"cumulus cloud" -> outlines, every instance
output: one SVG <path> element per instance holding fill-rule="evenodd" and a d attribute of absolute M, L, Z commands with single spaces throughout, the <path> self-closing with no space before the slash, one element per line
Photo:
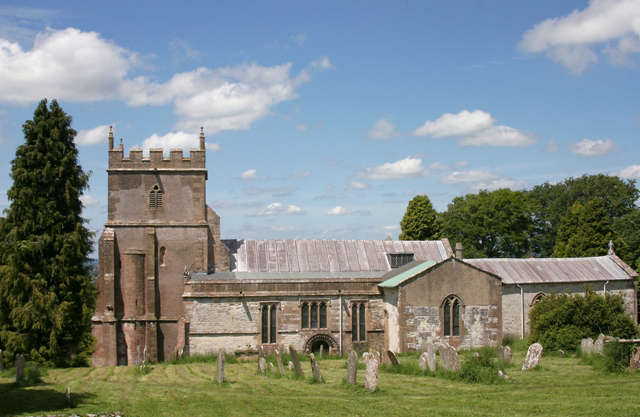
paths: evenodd
<path fill-rule="evenodd" d="M 86 207 L 90 207 L 95 205 L 99 203 L 99 199 L 88 195 L 84 195 L 80 197 L 80 199 L 85 208 Z"/>
<path fill-rule="evenodd" d="M 78 132 L 75 139 L 75 143 L 82 146 L 87 145 L 93 145 L 102 143 L 107 142 L 110 126 L 108 125 L 101 125 L 89 130 L 82 130 Z"/>
<path fill-rule="evenodd" d="M 640 54 L 640 3 L 636 0 L 591 0 L 586 8 L 582 10 L 575 10 L 566 16 L 547 19 L 539 23 L 525 33 L 518 47 L 525 52 L 534 53 L 540 53 L 544 52 L 556 62 L 560 63 L 574 73 L 580 74 L 591 64 L 598 62 L 598 54 L 606 54 L 612 64 L 628 64 L 633 54 Z"/>
<path fill-rule="evenodd" d="M 624 179 L 640 179 L 640 165 L 632 165 L 630 166 L 625 168 L 618 172 L 616 175 Z"/>
<path fill-rule="evenodd" d="M 368 137 L 374 139 L 379 139 L 383 140 L 388 139 L 402 137 L 402 134 L 396 130 L 394 125 L 382 117 L 381 119 L 377 120 L 369 131 L 368 133 Z"/>
<path fill-rule="evenodd" d="M 280 202 L 276 202 L 271 204 L 266 208 L 255 213 L 253 216 L 259 216 L 257 217 L 268 216 L 273 216 L 282 214 L 289 215 L 302 215 L 307 213 L 299 207 L 294 205 L 284 206 Z"/>
<path fill-rule="evenodd" d="M 391 225 L 387 226 L 384 226 L 383 228 L 384 232 L 388 234 L 389 235 L 397 234 L 400 230 L 400 226 L 398 225 Z"/>
<path fill-rule="evenodd" d="M 240 179 L 247 181 L 249 181 L 259 179 L 257 176 L 257 170 L 255 169 L 250 169 L 240 174 Z"/>
<path fill-rule="evenodd" d="M 522 189 L 526 188 L 528 184 L 523 181 L 517 181 L 512 179 L 506 178 L 501 174 L 490 171 L 471 170 L 469 171 L 457 171 L 445 176 L 440 179 L 440 183 L 463 186 L 470 190 L 476 191 L 481 189 L 494 190 L 502 188 L 518 189 Z"/>
<path fill-rule="evenodd" d="M 387 163 L 373 168 L 366 168 L 358 172 L 357 176 L 361 178 L 375 180 L 381 180 L 395 178 L 405 178 L 425 176 L 429 174 L 428 170 L 422 166 L 422 158 L 410 157 L 391 163 Z"/>
<path fill-rule="evenodd" d="M 584 139 L 577 142 L 572 143 L 569 147 L 570 152 L 583 157 L 590 157 L 604 155 L 611 153 L 615 150 L 616 146 L 614 141 L 612 139 L 600 140 L 594 140 Z"/>
<path fill-rule="evenodd" d="M 520 131 L 512 127 L 500 125 L 492 125 L 495 121 L 489 113 L 479 110 L 463 110 L 456 114 L 446 113 L 436 120 L 428 120 L 421 126 L 413 132 L 414 136 L 430 136 L 436 138 L 448 138 L 453 137 L 458 138 L 458 144 L 462 146 L 489 146 L 520 147 L 535 144 L 538 140 L 538 136 L 529 132 Z"/>
<path fill-rule="evenodd" d="M 327 211 L 326 215 L 339 216 L 350 214 L 351 214 L 351 210 L 349 210 L 341 206 L 337 206 Z"/>
<path fill-rule="evenodd" d="M 143 150 L 147 151 L 151 148 L 161 148 L 165 151 L 165 155 L 171 148 L 178 149 L 182 149 L 199 148 L 199 134 L 180 131 L 177 132 L 170 132 L 162 136 L 155 134 L 144 140 L 141 146 Z M 220 146 L 216 143 L 205 143 L 205 148 L 214 152 L 219 150 Z"/>
<path fill-rule="evenodd" d="M 342 189 L 349 190 L 363 190 L 368 189 L 371 187 L 367 184 L 362 182 L 354 181 L 352 181 L 347 184 L 343 185 Z"/>
<path fill-rule="evenodd" d="M 324 70 L 335 69 L 335 67 L 331 64 L 328 56 L 324 56 L 322 57 L 317 59 L 311 62 L 310 67 L 316 70 Z"/>

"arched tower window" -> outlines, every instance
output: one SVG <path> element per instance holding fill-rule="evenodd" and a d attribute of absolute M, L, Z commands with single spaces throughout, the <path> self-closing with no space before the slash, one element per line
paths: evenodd
<path fill-rule="evenodd" d="M 155 185 L 150 192 L 149 199 L 149 209 L 152 210 L 162 210 L 163 206 L 162 197 L 162 191 L 159 186 L 160 185 Z"/>
<path fill-rule="evenodd" d="M 166 248 L 163 246 L 162 246 L 159 251 L 159 263 L 161 266 L 165 266 L 166 264 Z"/>
<path fill-rule="evenodd" d="M 459 298 L 453 295 L 446 298 L 442 306 L 443 312 L 443 336 L 460 336 L 460 320 L 461 302 Z"/>

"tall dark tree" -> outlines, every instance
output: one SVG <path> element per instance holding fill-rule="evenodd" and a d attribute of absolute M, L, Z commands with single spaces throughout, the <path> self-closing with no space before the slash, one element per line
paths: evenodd
<path fill-rule="evenodd" d="M 608 217 L 612 220 L 621 217 L 635 209 L 635 202 L 640 196 L 640 192 L 636 187 L 634 180 L 624 181 L 618 177 L 599 174 L 597 175 L 586 175 L 576 178 L 570 178 L 555 184 L 546 183 L 533 187 L 529 194 L 537 202 L 534 217 L 536 226 L 531 240 L 532 250 L 537 256 L 548 257 L 553 253 L 561 220 L 576 202 L 580 202 L 584 206 L 589 200 L 598 199 L 603 202 Z"/>
<path fill-rule="evenodd" d="M 436 221 L 437 211 L 434 209 L 430 200 L 426 195 L 418 195 L 409 202 L 407 209 L 400 224 L 401 226 L 401 232 L 399 236 L 399 240 L 426 240 L 438 238 L 438 229 Z"/>
<path fill-rule="evenodd" d="M 88 186 L 88 176 L 78 163 L 78 154 L 74 141 L 76 131 L 71 128 L 72 120 L 54 99 L 47 108 L 47 100 L 42 100 L 35 111 L 33 120 L 27 120 L 23 126 L 25 143 L 18 147 L 12 164 L 11 177 L 14 183 L 7 194 L 10 201 L 10 207 L 0 225 L 0 347 L 9 354 L 24 353 L 32 360 L 66 365 L 80 362 L 88 358 L 93 346 L 90 321 L 95 305 L 95 291 L 90 281 L 88 268 L 85 263 L 91 250 L 91 234 L 81 216 L 83 206 L 79 198 Z"/>
<path fill-rule="evenodd" d="M 508 189 L 500 189 L 491 192 L 483 190 L 476 194 L 468 194 L 463 197 L 456 197 L 448 207 L 447 211 L 441 214 L 442 235 L 450 240 L 452 244 L 459 242 L 463 243 L 465 256 L 469 258 L 492 257 L 523 257 L 529 254 L 530 235 L 534 226 L 532 212 L 533 203 L 525 191 L 512 191 Z"/>
<path fill-rule="evenodd" d="M 613 237 L 612 220 L 607 214 L 603 201 L 598 199 L 591 199 L 584 205 L 577 201 L 566 215 L 562 218 L 557 237 L 552 257 L 586 257 L 607 255 L 609 242 Z"/>
<path fill-rule="evenodd" d="M 622 217 L 615 219 L 613 224 L 615 247 L 616 253 L 628 264 L 637 271 L 640 271 L 640 208 L 637 208 Z"/>

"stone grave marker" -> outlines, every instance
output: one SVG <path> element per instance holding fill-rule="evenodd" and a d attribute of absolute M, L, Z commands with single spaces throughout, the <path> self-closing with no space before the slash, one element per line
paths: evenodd
<path fill-rule="evenodd" d="M 264 358 L 264 350 L 262 345 L 259 345 L 258 348 L 258 356 L 259 360 L 260 358 Z"/>
<path fill-rule="evenodd" d="M 322 359 L 324 354 L 324 345 L 321 345 L 319 351 L 319 358 Z"/>
<path fill-rule="evenodd" d="M 426 371 L 427 367 L 427 354 L 428 353 L 424 352 L 420 355 L 419 359 L 418 364 L 420 368 L 423 372 Z"/>
<path fill-rule="evenodd" d="M 543 351 L 542 345 L 538 343 L 533 343 L 529 348 L 522 369 L 523 371 L 532 369 L 538 366 L 541 355 Z"/>
<path fill-rule="evenodd" d="M 321 374 L 320 369 L 314 354 L 312 352 L 310 355 L 311 365 L 313 377 L 316 381 L 320 382 L 324 382 Z"/>
<path fill-rule="evenodd" d="M 293 371 L 293 362 L 291 361 L 289 361 L 288 366 L 290 371 Z"/>
<path fill-rule="evenodd" d="M 506 362 L 504 363 L 512 364 L 512 355 L 511 350 L 509 346 L 498 346 L 497 351 L 498 356 L 498 360 L 501 362 Z"/>
<path fill-rule="evenodd" d="M 444 369 L 455 371 L 459 371 L 461 368 L 459 359 L 455 348 L 451 346 L 440 345 L 438 348 L 441 364 Z"/>
<path fill-rule="evenodd" d="M 275 351 L 276 356 L 276 360 L 280 374 L 284 376 L 286 373 L 283 365 L 281 352 L 281 348 L 279 346 Z"/>
<path fill-rule="evenodd" d="M 598 338 L 594 343 L 593 348 L 593 353 L 602 353 L 605 337 L 603 334 L 600 334 Z"/>
<path fill-rule="evenodd" d="M 365 361 L 366 368 L 365 375 L 365 388 L 371 391 L 377 391 L 378 375 L 378 362 L 374 356 L 370 353 L 366 353 L 367 357 L 363 353 L 363 358 Z"/>
<path fill-rule="evenodd" d="M 70 387 L 67 387 L 65 395 L 65 400 L 67 405 L 71 405 L 71 392 Z"/>
<path fill-rule="evenodd" d="M 289 345 L 289 349 L 292 359 L 296 374 L 303 379 L 304 375 L 301 365 L 297 352 L 294 346 L 293 345 Z"/>
<path fill-rule="evenodd" d="M 630 368 L 633 369 L 640 369 L 640 347 L 636 346 L 634 349 L 630 358 Z"/>
<path fill-rule="evenodd" d="M 276 371 L 275 373 L 275 367 L 272 362 L 269 362 L 269 368 L 271 372 L 271 373 L 275 375 Z"/>
<path fill-rule="evenodd" d="M 587 338 L 581 340 L 581 351 L 584 353 L 588 354 L 592 354 L 593 352 L 594 343 L 593 339 L 589 338 Z"/>
<path fill-rule="evenodd" d="M 395 366 L 399 366 L 400 364 L 394 352 L 390 350 L 387 350 L 387 354 L 392 365 Z"/>
<path fill-rule="evenodd" d="M 433 343 L 428 343 L 426 346 L 426 350 L 427 358 L 426 356 L 427 365 L 430 371 L 432 372 L 436 372 L 436 349 Z"/>
<path fill-rule="evenodd" d="M 349 355 L 347 365 L 347 371 L 346 378 L 347 382 L 352 385 L 356 385 L 356 381 L 358 362 L 358 357 L 356 352 L 352 350 Z"/>
<path fill-rule="evenodd" d="M 24 378 L 24 372 L 25 360 L 23 354 L 19 354 L 16 356 L 15 367 L 15 382 L 18 383 Z"/>
<path fill-rule="evenodd" d="M 219 349 L 217 360 L 217 371 L 216 369 L 217 377 L 217 383 L 221 385 L 224 381 L 224 377 L 225 357 L 225 353 L 224 349 Z"/>
<path fill-rule="evenodd" d="M 258 370 L 264 374 L 266 370 L 267 364 L 266 365 L 266 361 L 263 356 L 262 358 L 259 358 L 258 363 Z"/>

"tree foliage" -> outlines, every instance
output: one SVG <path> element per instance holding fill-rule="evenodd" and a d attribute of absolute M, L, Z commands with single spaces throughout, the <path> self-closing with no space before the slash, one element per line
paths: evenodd
<path fill-rule="evenodd" d="M 566 215 L 561 220 L 552 257 L 579 257 L 602 256 L 607 254 L 609 243 L 613 236 L 612 222 L 601 199 L 591 199 L 584 206 L 579 202 L 575 203 Z"/>
<path fill-rule="evenodd" d="M 613 229 L 615 237 L 616 249 L 616 253 L 628 264 L 637 271 L 640 271 L 640 208 L 637 208 L 627 214 L 614 220 Z"/>
<path fill-rule="evenodd" d="M 529 315 L 530 323 L 530 341 L 541 343 L 546 350 L 556 350 L 575 351 L 580 345 L 581 340 L 589 337 L 596 339 L 600 333 L 610 336 L 624 338 L 634 338 L 637 334 L 637 327 L 625 307 L 624 299 L 621 295 L 608 293 L 603 296 L 595 293 L 587 288 L 584 295 L 565 293 L 558 294 L 552 293 L 544 297 L 534 305 Z"/>
<path fill-rule="evenodd" d="M 12 164 L 11 177 L 14 183 L 7 194 L 10 201 L 10 207 L 0 225 L 0 347 L 11 356 L 17 353 L 26 353 L 32 361 L 53 362 L 59 365 L 72 364 L 87 358 L 92 349 L 91 326 L 90 319 L 95 307 L 95 291 L 90 283 L 86 261 L 91 250 L 91 234 L 81 216 L 82 204 L 79 198 L 88 185 L 88 176 L 77 162 L 78 153 L 73 140 L 76 133 L 71 127 L 71 120 L 54 99 L 47 109 L 47 100 L 42 100 L 35 111 L 33 120 L 26 121 L 23 127 L 26 142 L 18 147 Z"/>
<path fill-rule="evenodd" d="M 460 242 L 464 244 L 465 257 L 469 258 L 490 257 L 522 257 L 528 255 L 530 246 L 529 236 L 534 227 L 533 216 L 533 209 L 534 203 L 524 191 L 512 191 L 508 189 L 501 189 L 490 192 L 483 189 L 477 194 L 468 194 L 463 197 L 456 197 L 448 207 L 447 211 L 441 214 L 441 220 L 442 234 L 454 243 Z"/>
<path fill-rule="evenodd" d="M 433 207 L 429 198 L 425 195 L 418 195 L 409 202 L 407 209 L 400 224 L 401 228 L 401 232 L 399 236 L 399 240 L 426 240 L 438 238 L 438 229 L 436 220 L 437 212 Z"/>

